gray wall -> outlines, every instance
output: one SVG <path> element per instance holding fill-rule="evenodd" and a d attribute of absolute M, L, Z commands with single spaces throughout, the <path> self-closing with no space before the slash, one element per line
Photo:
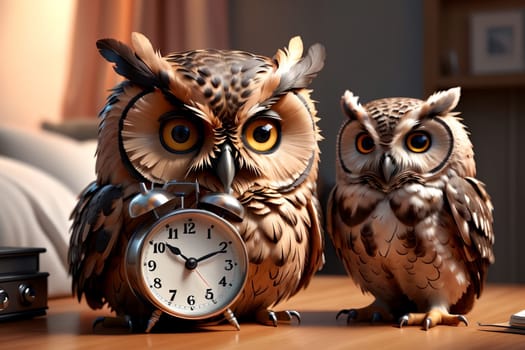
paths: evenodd
<path fill-rule="evenodd" d="M 350 1 L 324 0 L 231 0 L 231 47 L 271 56 L 277 49 L 287 45 L 289 38 L 295 35 L 301 35 L 306 48 L 315 42 L 322 42 L 327 50 L 327 59 L 325 67 L 313 84 L 313 97 L 317 100 L 324 140 L 321 144 L 322 158 L 320 177 L 322 188 L 321 194 L 324 205 L 327 192 L 334 183 L 335 138 L 343 118 L 339 108 L 339 99 L 345 89 L 350 89 L 364 102 L 372 99 L 390 96 L 406 96 L 423 98 L 423 35 L 422 0 L 368 0 Z M 519 136 L 525 125 L 520 116 L 525 115 L 524 90 L 510 91 L 502 89 L 497 91 L 464 90 L 459 108 L 472 134 L 478 166 L 478 177 L 487 184 L 495 206 L 496 262 L 489 271 L 489 280 L 495 282 L 525 282 L 525 255 L 519 252 L 525 250 L 525 235 L 520 234 L 520 213 L 525 209 L 520 200 L 525 191 L 519 180 L 525 176 L 524 152 L 520 152 Z M 341 265 L 335 256 L 332 245 L 328 241 L 326 273 L 343 273 Z"/>
<path fill-rule="evenodd" d="M 474 146 L 478 174 L 478 178 L 485 182 L 494 206 L 494 227 L 496 238 L 495 250 L 496 262 L 489 270 L 489 281 L 498 282 L 516 282 L 525 283 L 525 236 L 521 227 L 525 211 L 525 188 L 523 180 L 525 176 L 525 145 L 522 141 L 521 135 L 525 134 L 525 87 L 506 88 L 495 89 L 464 89 L 460 103 L 457 109 L 462 112 L 464 122 L 469 128 Z"/>

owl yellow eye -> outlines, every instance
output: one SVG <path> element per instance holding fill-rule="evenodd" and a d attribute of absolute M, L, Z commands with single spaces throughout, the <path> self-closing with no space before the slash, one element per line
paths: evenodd
<path fill-rule="evenodd" d="M 245 144 L 254 151 L 262 153 L 271 152 L 279 144 L 280 138 L 280 125 L 278 120 L 270 118 L 256 118 L 245 126 L 243 133 L 243 139 Z"/>
<path fill-rule="evenodd" d="M 362 132 L 358 135 L 356 139 L 356 148 L 360 153 L 365 154 L 371 153 L 375 148 L 375 143 L 372 137 L 367 133 Z"/>
<path fill-rule="evenodd" d="M 164 147 L 171 152 L 176 153 L 187 153 L 193 151 L 199 146 L 201 138 L 201 130 L 200 125 L 193 120 L 184 118 L 175 118 L 171 119 L 167 119 L 161 122 L 160 133 L 160 140 Z"/>
<path fill-rule="evenodd" d="M 409 150 L 415 153 L 422 153 L 426 151 L 430 148 L 431 144 L 431 140 L 430 135 L 425 132 L 421 131 L 415 131 L 411 133 L 406 137 L 406 145 Z"/>

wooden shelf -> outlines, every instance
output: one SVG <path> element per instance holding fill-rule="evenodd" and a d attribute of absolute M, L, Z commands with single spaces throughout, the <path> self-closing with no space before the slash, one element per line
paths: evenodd
<path fill-rule="evenodd" d="M 454 86 L 460 86 L 465 89 L 484 89 L 516 87 L 525 87 L 525 72 L 498 74 L 476 75 L 471 74 L 470 59 L 470 35 L 469 22 L 471 14 L 482 11 L 498 11 L 512 9 L 525 9 L 525 3 L 521 0 L 424 0 L 424 88 L 427 95 L 437 90 Z M 456 62 L 453 74 L 447 65 L 450 59 L 451 52 L 455 56 Z"/>

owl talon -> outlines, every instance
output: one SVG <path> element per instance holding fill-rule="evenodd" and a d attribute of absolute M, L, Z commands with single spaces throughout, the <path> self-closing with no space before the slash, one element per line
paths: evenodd
<path fill-rule="evenodd" d="M 276 326 L 277 328 L 278 321 L 277 323 L 277 318 L 274 312 L 269 312 L 268 315 L 269 320 L 275 328 Z"/>
<path fill-rule="evenodd" d="M 358 315 L 358 311 L 355 309 L 343 309 L 338 312 L 336 316 L 336 320 L 338 320 L 341 315 L 346 314 L 347 316 L 347 324 L 348 324 L 352 321 L 356 320 Z"/>
<path fill-rule="evenodd" d="M 464 326 L 469 326 L 469 323 L 467 318 L 463 315 L 458 315 L 458 319 L 459 321 L 464 323 L 466 325 Z"/>
<path fill-rule="evenodd" d="M 300 315 L 297 311 L 293 310 L 286 310 L 277 312 L 269 311 L 274 315 L 275 321 L 274 326 L 278 326 L 277 325 L 278 322 L 283 323 L 292 323 L 293 319 L 294 319 L 298 320 L 297 321 L 299 325 L 301 321 Z"/>
<path fill-rule="evenodd" d="M 339 311 L 336 316 L 336 320 L 338 320 L 340 316 L 344 314 L 348 315 L 348 314 L 350 310 L 348 309 L 343 309 Z"/>
<path fill-rule="evenodd" d="M 405 316 L 400 317 L 399 322 L 399 328 L 404 328 L 402 327 L 408 325 L 409 320 L 409 316 L 407 315 L 403 315 Z"/>
<path fill-rule="evenodd" d="M 378 312 L 374 312 L 372 315 L 371 321 L 372 323 L 381 322 L 383 319 L 382 314 Z"/>
<path fill-rule="evenodd" d="M 426 319 L 425 317 L 424 323 L 423 321 L 425 331 L 427 331 L 431 328 L 432 324 L 432 320 L 431 319 L 427 317 Z"/>
<path fill-rule="evenodd" d="M 290 323 L 294 318 L 300 326 L 301 323 L 301 318 L 300 313 L 294 310 L 289 310 L 287 312 L 289 313 L 290 319 Z"/>
<path fill-rule="evenodd" d="M 92 328 L 95 333 L 131 333 L 135 331 L 133 328 L 133 322 L 129 316 L 123 316 L 119 317 L 97 317 L 93 323 Z"/>
<path fill-rule="evenodd" d="M 456 326 L 460 323 L 464 323 L 468 327 L 468 322 L 467 318 L 463 315 L 453 315 L 439 309 L 433 309 L 425 313 L 413 313 L 404 315 L 400 318 L 399 323 L 400 328 L 407 325 L 421 325 L 422 329 L 427 331 L 432 328 L 438 325 L 452 325 Z"/>
<path fill-rule="evenodd" d="M 336 319 L 339 319 L 340 315 L 347 314 L 347 324 L 350 324 L 352 322 L 360 322 L 379 323 L 389 321 L 393 321 L 391 315 L 387 309 L 383 307 L 380 303 L 377 301 L 365 307 L 357 309 L 354 308 L 350 309 L 343 309 L 337 314 Z"/>
<path fill-rule="evenodd" d="M 99 325 L 102 326 L 103 326 L 103 325 L 105 318 L 106 317 L 98 317 L 93 321 L 92 328 L 94 331 Z"/>
<path fill-rule="evenodd" d="M 263 312 L 267 315 L 264 317 L 258 317 L 259 320 L 262 320 L 261 323 L 271 326 L 277 327 L 279 323 L 291 323 L 295 319 L 300 325 L 301 321 L 300 313 L 294 310 L 286 310 L 277 312 L 270 310 Z"/>

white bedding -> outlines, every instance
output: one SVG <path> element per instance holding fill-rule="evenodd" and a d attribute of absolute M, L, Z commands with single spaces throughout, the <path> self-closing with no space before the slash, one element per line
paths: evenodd
<path fill-rule="evenodd" d="M 95 141 L 79 142 L 69 138 L 47 132 L 21 130 L 0 126 L 0 246 L 31 247 L 44 247 L 47 251 L 40 255 L 40 271 L 49 272 L 48 286 L 49 298 L 71 294 L 71 286 L 67 263 L 67 253 L 69 241 L 70 214 L 75 204 L 78 193 L 90 182 L 95 179 L 94 163 Z"/>

